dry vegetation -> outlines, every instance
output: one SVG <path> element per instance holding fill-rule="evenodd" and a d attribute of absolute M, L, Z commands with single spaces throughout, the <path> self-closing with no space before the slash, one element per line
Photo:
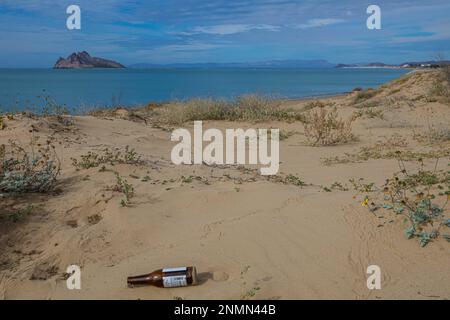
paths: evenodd
<path fill-rule="evenodd" d="M 231 101 L 210 98 L 206 99 L 192 99 L 185 102 L 174 102 L 152 110 L 151 119 L 153 123 L 162 126 L 178 126 L 191 121 L 200 120 L 214 120 L 237 121 L 259 122 L 268 121 L 289 121 L 289 122 L 301 120 L 301 114 L 295 111 L 281 107 L 279 100 L 257 95 L 247 95 L 239 97 L 235 100 Z"/>
<path fill-rule="evenodd" d="M 439 76 L 435 80 L 433 85 L 429 93 L 429 97 L 433 99 L 434 101 L 438 101 L 446 104 L 450 104 L 450 65 L 445 65 L 440 69 Z"/>
<path fill-rule="evenodd" d="M 303 122 L 305 131 L 305 135 L 309 144 L 315 146 L 325 146 L 346 143 L 355 139 L 355 137 L 352 132 L 352 122 L 356 119 L 353 117 L 347 120 L 342 120 L 339 116 L 336 108 L 328 111 L 324 108 L 320 108 L 317 110 L 311 111 L 306 114 Z"/>
<path fill-rule="evenodd" d="M 354 104 L 357 104 L 363 102 L 376 96 L 380 91 L 379 89 L 374 89 L 370 88 L 366 90 L 357 91 L 356 94 L 354 101 Z"/>

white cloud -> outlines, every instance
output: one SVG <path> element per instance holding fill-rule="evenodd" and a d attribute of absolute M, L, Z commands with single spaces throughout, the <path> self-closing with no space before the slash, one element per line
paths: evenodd
<path fill-rule="evenodd" d="M 176 45 L 166 45 L 150 49 L 138 50 L 136 52 L 137 55 L 140 55 L 152 53 L 159 53 L 159 54 L 172 52 L 183 52 L 198 51 L 202 51 L 214 49 L 219 48 L 225 46 L 222 44 L 214 44 L 199 42 L 191 42 L 193 43 L 188 43 Z"/>
<path fill-rule="evenodd" d="M 207 34 L 216 35 L 228 35 L 246 32 L 253 30 L 261 30 L 275 32 L 280 30 L 280 27 L 278 26 L 263 24 L 223 24 L 225 25 L 202 26 L 194 27 L 191 31 L 179 33 L 182 35 Z"/>
<path fill-rule="evenodd" d="M 305 29 L 314 28 L 332 25 L 338 24 L 343 22 L 346 20 L 340 19 L 329 18 L 325 18 L 323 19 L 312 19 L 303 24 L 298 24 L 294 26 L 294 28 L 301 29 Z"/>

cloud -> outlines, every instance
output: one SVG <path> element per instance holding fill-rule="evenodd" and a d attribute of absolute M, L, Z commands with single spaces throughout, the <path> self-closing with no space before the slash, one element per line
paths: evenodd
<path fill-rule="evenodd" d="M 448 14 L 450 7 L 449 0 L 378 0 L 377 4 L 382 8 L 383 29 L 377 32 L 369 31 L 365 28 L 367 1 L 355 0 L 338 1 L 332 0 L 244 0 L 240 1 L 216 0 L 76 0 L 82 11 L 82 31 L 70 31 L 66 29 L 66 7 L 74 2 L 70 0 L 0 0 L 0 36 L 2 63 L 20 65 L 34 53 L 36 57 L 36 65 L 47 65 L 60 55 L 66 55 L 72 51 L 88 50 L 99 56 L 104 55 L 120 61 L 128 59 L 130 63 L 140 62 L 141 58 L 157 59 L 161 62 L 190 61 L 214 61 L 227 60 L 252 61 L 256 59 L 276 57 L 282 59 L 310 57 L 322 57 L 332 61 L 341 59 L 345 62 L 389 59 L 402 61 L 407 54 L 409 59 L 426 59 L 427 54 L 437 51 L 450 52 L 450 34 Z M 40 57 L 48 59 L 39 64 Z"/>
<path fill-rule="evenodd" d="M 340 19 L 328 18 L 325 18 L 321 19 L 312 19 L 307 21 L 307 23 L 303 24 L 298 24 L 294 26 L 294 28 L 299 29 L 305 29 L 314 28 L 332 25 L 342 23 L 346 20 Z"/>
<path fill-rule="evenodd" d="M 167 45 L 156 47 L 152 49 L 140 50 L 137 51 L 137 54 L 154 53 L 159 52 L 157 53 L 168 52 L 181 52 L 198 51 L 202 51 L 220 48 L 224 46 L 223 44 L 216 44 L 200 42 L 189 42 L 191 43 L 179 44 Z"/>
<path fill-rule="evenodd" d="M 185 62 L 203 62 L 210 57 L 212 51 L 228 46 L 228 44 L 203 42 L 197 41 L 193 41 L 191 42 L 176 44 L 171 44 L 159 46 L 152 48 L 137 50 L 126 53 L 129 57 L 130 61 L 139 62 L 162 63 Z"/>
<path fill-rule="evenodd" d="M 203 26 L 199 26 L 195 27 L 190 31 L 178 33 L 184 35 L 207 34 L 214 35 L 228 35 L 240 33 L 247 32 L 254 30 L 261 30 L 275 32 L 280 30 L 279 26 L 270 25 L 266 24 L 222 24 L 224 25 Z"/>

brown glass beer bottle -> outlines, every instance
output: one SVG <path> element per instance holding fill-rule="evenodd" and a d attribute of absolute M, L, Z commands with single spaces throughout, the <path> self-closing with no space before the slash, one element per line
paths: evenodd
<path fill-rule="evenodd" d="M 189 286 L 197 284 L 197 275 L 196 268 L 192 266 L 188 267 L 170 268 L 159 269 L 148 274 L 136 276 L 128 277 L 127 282 L 129 286 L 142 285 L 150 285 L 158 287 L 167 288 Z"/>

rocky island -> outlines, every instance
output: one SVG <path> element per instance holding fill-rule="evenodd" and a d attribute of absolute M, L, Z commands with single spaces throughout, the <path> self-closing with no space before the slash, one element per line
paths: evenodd
<path fill-rule="evenodd" d="M 61 57 L 58 59 L 53 68 L 56 69 L 70 69 L 93 68 L 126 68 L 121 64 L 114 61 L 101 58 L 95 57 L 90 56 L 88 52 L 84 51 L 83 52 L 73 53 L 65 59 Z"/>

